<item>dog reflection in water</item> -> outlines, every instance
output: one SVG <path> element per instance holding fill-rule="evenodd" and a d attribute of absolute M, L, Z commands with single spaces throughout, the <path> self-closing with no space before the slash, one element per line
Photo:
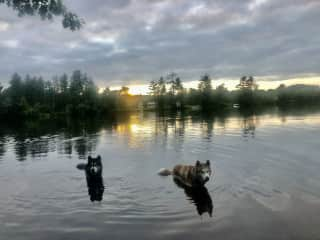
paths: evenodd
<path fill-rule="evenodd" d="M 176 185 L 180 188 L 184 189 L 184 191 L 187 197 L 196 207 L 197 211 L 200 216 L 204 213 L 206 212 L 208 213 L 210 217 L 212 217 L 213 207 L 213 203 L 210 195 L 207 189 L 204 185 L 193 187 L 186 186 L 183 182 L 177 178 L 173 178 L 174 181 Z"/>
<path fill-rule="evenodd" d="M 77 167 L 78 169 L 83 170 L 85 171 L 88 190 L 88 193 L 92 202 L 95 201 L 100 201 L 103 199 L 104 187 L 102 173 L 103 166 L 102 168 L 101 156 L 98 156 L 94 158 L 90 156 L 88 158 L 88 162 L 85 164 L 78 164 Z"/>

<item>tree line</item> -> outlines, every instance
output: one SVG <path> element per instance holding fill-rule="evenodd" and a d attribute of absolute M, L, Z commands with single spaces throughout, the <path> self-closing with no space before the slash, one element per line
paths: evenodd
<path fill-rule="evenodd" d="M 278 106 L 282 108 L 299 106 L 304 105 L 320 105 L 320 87 L 316 86 L 299 84 L 291 86 L 286 86 L 282 84 L 276 89 L 264 90 L 259 89 L 256 81 L 253 76 L 242 76 L 239 81 L 236 90 L 230 91 L 222 84 L 213 89 L 212 80 L 208 74 L 204 74 L 199 80 L 198 88 L 186 90 L 183 86 L 180 78 L 176 73 L 172 73 L 165 77 L 160 77 L 158 81 L 151 81 L 149 86 L 150 94 L 153 98 L 157 109 L 161 110 L 168 109 L 187 109 L 197 105 L 201 110 L 206 112 L 219 111 L 223 111 L 232 108 L 238 108 L 244 110 L 249 109 L 256 109 L 264 107 Z"/>
<path fill-rule="evenodd" d="M 0 87 L 0 116 L 8 118 L 43 118 L 62 115 L 82 116 L 96 114 L 103 114 L 109 112 L 114 111 L 117 105 L 121 105 L 120 96 L 117 91 L 111 91 L 107 88 L 100 94 L 94 82 L 86 73 L 76 70 L 69 77 L 66 73 L 60 76 L 56 76 L 51 80 L 45 80 L 41 77 L 27 75 L 23 77 L 16 73 L 12 77 L 7 88 Z"/>
<path fill-rule="evenodd" d="M 224 111 L 237 108 L 244 110 L 275 106 L 285 108 L 306 105 L 320 105 L 320 86 L 301 85 L 287 86 L 282 84 L 277 89 L 267 90 L 260 90 L 253 76 L 242 76 L 236 90 L 230 91 L 222 84 L 214 88 L 210 77 L 207 73 L 200 77 L 197 89 L 184 89 L 182 79 L 175 73 L 171 73 L 166 76 L 150 82 L 149 87 L 149 94 L 145 96 L 133 96 L 129 94 L 129 87 L 123 86 L 120 90 L 112 91 L 108 88 L 99 91 L 93 80 L 86 74 L 77 69 L 69 76 L 65 74 L 55 76 L 50 80 L 45 80 L 41 77 L 27 75 L 23 77 L 16 73 L 12 77 L 7 88 L 0 86 L 0 119 L 47 118 L 65 116 L 78 116 L 83 117 L 97 115 L 109 114 L 118 111 L 125 111 L 141 109 L 160 111 L 178 111 L 197 110 L 205 112 L 213 112 Z"/>

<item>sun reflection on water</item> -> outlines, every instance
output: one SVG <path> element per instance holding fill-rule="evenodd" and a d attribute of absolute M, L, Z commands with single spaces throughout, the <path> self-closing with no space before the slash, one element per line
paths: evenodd
<path fill-rule="evenodd" d="M 155 114 L 149 113 L 146 115 L 139 113 L 134 113 L 125 121 L 117 124 L 115 131 L 119 137 L 124 136 L 129 148 L 143 148 L 147 146 L 150 141 L 157 141 L 165 139 L 166 142 L 162 142 L 161 144 L 175 143 L 183 141 L 184 138 L 199 138 L 210 139 L 215 135 L 229 135 L 247 137 L 255 137 L 256 130 L 264 128 L 272 128 L 286 126 L 296 126 L 300 124 L 313 126 L 314 125 L 320 125 L 320 114 L 312 114 L 301 116 L 303 117 L 286 115 L 275 113 L 271 113 L 260 115 L 255 115 L 243 116 L 236 114 L 225 117 L 210 116 L 204 117 L 186 115 L 188 116 L 177 115 L 173 116 L 158 116 Z"/>

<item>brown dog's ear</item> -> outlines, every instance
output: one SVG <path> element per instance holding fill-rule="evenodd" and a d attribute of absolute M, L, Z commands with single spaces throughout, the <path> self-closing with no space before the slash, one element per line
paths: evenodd
<path fill-rule="evenodd" d="M 199 167 L 200 165 L 200 161 L 198 159 L 196 162 L 196 167 Z"/>
<path fill-rule="evenodd" d="M 210 165 L 210 160 L 206 160 L 206 163 L 209 167 Z"/>

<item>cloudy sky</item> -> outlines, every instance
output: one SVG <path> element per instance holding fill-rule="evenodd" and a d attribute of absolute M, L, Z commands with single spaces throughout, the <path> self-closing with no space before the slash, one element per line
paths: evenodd
<path fill-rule="evenodd" d="M 99 86 L 112 86 L 145 84 L 152 80 L 173 71 L 178 73 L 184 82 L 194 81 L 207 72 L 215 79 L 227 84 L 243 75 L 252 75 L 266 83 L 287 79 L 318 81 L 320 73 L 320 0 L 314 0 L 146 0 L 65 0 L 65 5 L 84 19 L 87 23 L 80 31 L 72 32 L 62 28 L 60 17 L 51 22 L 41 21 L 38 16 L 19 18 L 14 12 L 3 5 L 0 6 L 0 80 L 4 85 L 15 71 L 24 74 L 41 75 L 48 78 L 54 75 L 78 69 L 83 70 L 93 77 Z"/>

